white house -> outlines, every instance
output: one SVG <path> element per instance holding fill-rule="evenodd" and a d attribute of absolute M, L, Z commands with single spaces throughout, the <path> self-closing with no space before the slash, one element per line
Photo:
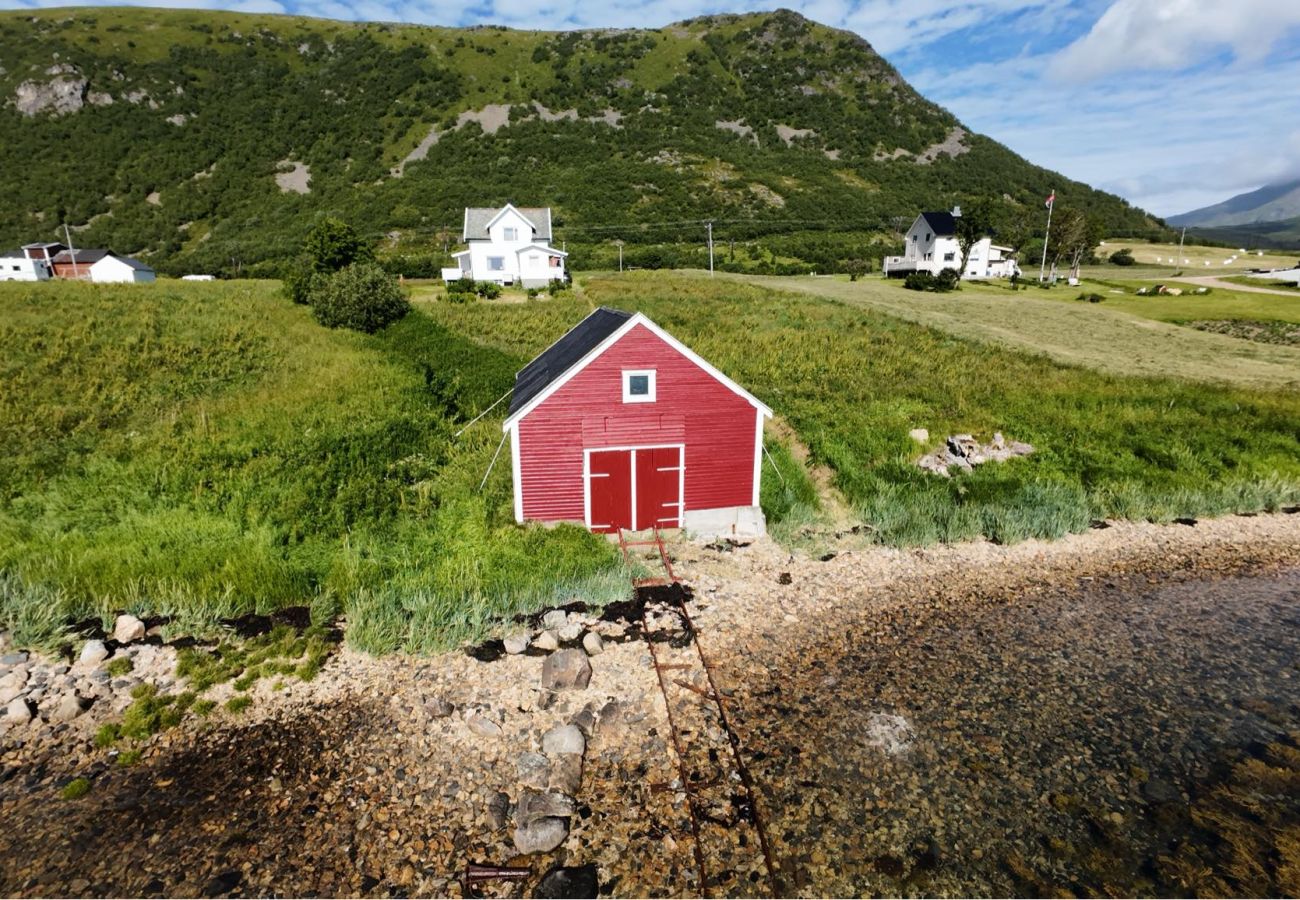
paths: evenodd
<path fill-rule="evenodd" d="M 508 204 L 501 208 L 466 208 L 462 238 L 468 248 L 452 255 L 458 265 L 442 269 L 443 278 L 448 281 L 464 278 L 530 287 L 543 287 L 555 280 L 564 280 L 567 253 L 552 247 L 551 209 L 547 208 L 518 208 Z"/>
<path fill-rule="evenodd" d="M 154 269 L 134 259 L 108 253 L 90 266 L 91 281 L 98 283 L 153 283 L 156 278 Z"/>
<path fill-rule="evenodd" d="M 955 218 L 960 216 L 960 207 L 950 212 L 922 212 L 906 233 L 904 256 L 885 257 L 884 270 L 885 276 L 902 276 L 919 270 L 936 274 L 948 268 L 961 270 L 963 279 L 1009 277 L 1019 271 L 1010 248 L 992 244 L 991 238 L 985 237 L 973 245 L 966 266 L 962 265 L 960 245 L 956 237 Z"/>

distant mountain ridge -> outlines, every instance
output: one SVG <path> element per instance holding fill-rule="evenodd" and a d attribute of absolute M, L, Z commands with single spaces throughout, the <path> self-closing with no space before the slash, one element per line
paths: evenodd
<path fill-rule="evenodd" d="M 1240 194 L 1216 204 L 1170 217 L 1166 220 L 1169 225 L 1176 227 L 1214 227 L 1248 225 L 1271 222 L 1277 222 L 1300 217 L 1300 178 L 1267 186 Z"/>
<path fill-rule="evenodd" d="M 1037 223 L 1047 193 L 1102 220 L 1113 234 L 1147 234 L 1163 223 L 1123 200 L 1034 165 L 987 137 L 969 132 L 952 114 L 921 96 L 858 35 L 821 26 L 791 11 L 703 17 L 659 29 L 522 32 L 491 26 L 457 29 L 192 10 L 97 7 L 0 12 L 0 244 L 57 239 L 66 221 L 80 246 L 106 246 L 144 258 L 161 271 L 200 270 L 274 274 L 318 216 L 337 214 L 392 250 L 440 256 L 456 244 L 463 207 L 512 203 L 554 207 L 556 240 L 568 243 L 578 269 L 588 248 L 682 241 L 683 221 L 716 220 L 716 238 L 736 242 L 795 229 L 889 234 L 894 220 L 984 197 L 999 199 L 1005 213 Z M 856 253 L 813 237 L 779 253 L 804 261 Z M 760 249 L 775 266 L 777 249 Z"/>

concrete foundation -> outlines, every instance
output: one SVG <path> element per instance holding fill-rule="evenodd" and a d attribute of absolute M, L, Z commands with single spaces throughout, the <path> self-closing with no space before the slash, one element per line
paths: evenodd
<path fill-rule="evenodd" d="M 765 517 L 760 507 L 754 506 L 741 506 L 701 510 L 687 510 L 684 515 L 683 527 L 694 536 L 708 538 L 735 537 L 756 537 L 766 534 L 766 524 Z"/>

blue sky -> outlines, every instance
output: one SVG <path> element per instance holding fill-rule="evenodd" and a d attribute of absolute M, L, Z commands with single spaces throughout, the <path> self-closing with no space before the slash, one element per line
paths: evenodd
<path fill-rule="evenodd" d="M 1300 0 L 777 0 L 603 0 L 356 0 L 182 0 L 160 5 L 315 15 L 343 19 L 395 21 L 445 25 L 498 24 L 521 28 L 656 27 L 701 14 L 790 7 L 822 23 L 855 31 L 869 41 L 925 95 L 947 107 L 969 126 L 1004 143 L 1032 161 L 1116 193 L 1160 215 L 1175 214 L 1300 173 Z M 67 4 L 65 0 L 0 0 L 0 9 Z"/>

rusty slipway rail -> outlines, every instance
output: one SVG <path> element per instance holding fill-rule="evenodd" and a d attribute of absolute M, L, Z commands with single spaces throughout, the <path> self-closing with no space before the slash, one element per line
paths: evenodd
<path fill-rule="evenodd" d="M 753 780 L 743 760 L 740 741 L 731 726 L 721 693 L 686 606 L 688 590 L 674 574 L 660 535 L 656 532 L 653 541 L 629 541 L 618 535 L 626 558 L 630 547 L 652 547 L 658 551 L 667 578 L 642 578 L 634 582 L 641 605 L 642 625 L 665 704 L 673 748 L 677 756 L 680 790 L 684 794 L 694 843 L 701 896 L 765 893 L 777 897 L 783 893 L 762 819 Z"/>

